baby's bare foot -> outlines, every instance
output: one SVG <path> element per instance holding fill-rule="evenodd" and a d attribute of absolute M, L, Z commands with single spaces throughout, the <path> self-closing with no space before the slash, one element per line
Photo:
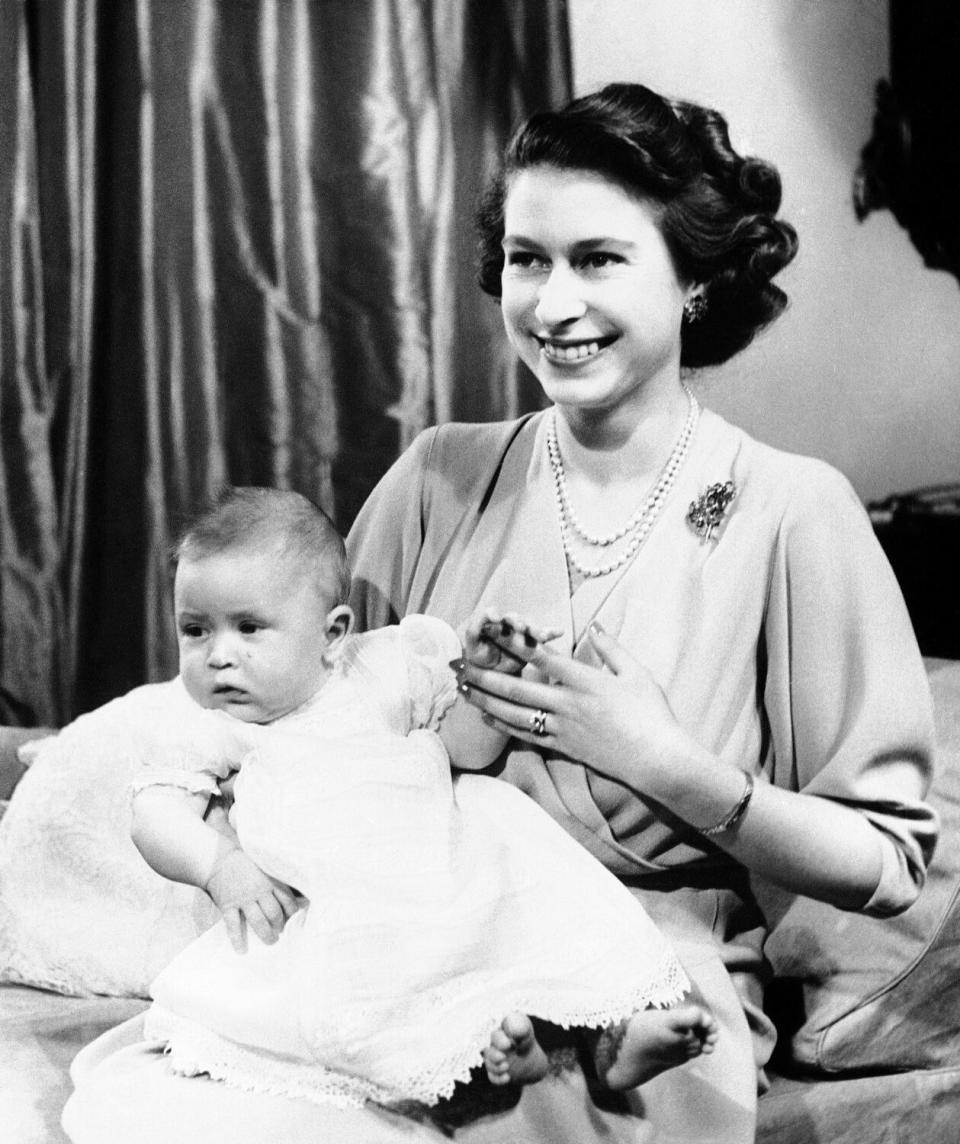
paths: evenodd
<path fill-rule="evenodd" d="M 598 1075 L 610 1089 L 624 1090 L 646 1082 L 668 1069 L 678 1066 L 702 1054 L 712 1052 L 718 1036 L 718 1025 L 709 1010 L 700 1003 L 685 1003 L 669 1009 L 647 1009 L 636 1013 L 627 1020 L 602 1031 L 596 1043 L 595 1058 Z"/>
<path fill-rule="evenodd" d="M 535 1083 L 544 1077 L 548 1069 L 547 1057 L 536 1038 L 531 1020 L 525 1014 L 515 1013 L 507 1016 L 499 1027 L 493 1031 L 490 1044 L 483 1052 L 484 1062 L 489 1080 L 495 1085 Z"/>

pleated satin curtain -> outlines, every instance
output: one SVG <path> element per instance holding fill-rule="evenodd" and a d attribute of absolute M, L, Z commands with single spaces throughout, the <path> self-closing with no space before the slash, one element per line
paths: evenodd
<path fill-rule="evenodd" d="M 420 429 L 434 422 L 508 417 L 535 405 L 538 396 L 506 351 L 497 307 L 474 286 L 474 199 L 512 126 L 526 113 L 569 95 L 569 49 L 563 0 L 0 0 L 0 666 L 0 721 L 56 723 L 138 684 L 176 672 L 167 551 L 186 513 L 223 482 L 293 487 L 317 499 L 345 530 L 379 475 Z"/>

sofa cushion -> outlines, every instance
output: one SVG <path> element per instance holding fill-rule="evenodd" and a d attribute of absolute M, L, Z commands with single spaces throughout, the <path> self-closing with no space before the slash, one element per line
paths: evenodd
<path fill-rule="evenodd" d="M 818 1080 L 775 1077 L 770 1091 L 759 1100 L 756 1144 L 930 1144 L 943 1144 L 957 1139 L 960 1120 L 960 1065 L 938 1069 L 926 1069 L 897 1074 Z"/>
<path fill-rule="evenodd" d="M 123 747 L 128 728 L 100 715 L 96 737 L 83 733 L 83 718 L 40 742 L 0 821 L 0 981 L 20 983 L 74 995 L 147 996 L 151 981 L 166 963 L 219 917 L 210 899 L 199 890 L 165 880 L 146 865 L 130 839 L 130 789 L 135 763 L 127 760 Z"/>
<path fill-rule="evenodd" d="M 848 913 L 806 898 L 793 898 L 783 914 L 773 919 L 765 950 L 778 980 L 768 991 L 768 1007 L 788 1045 L 793 1064 L 830 1073 L 941 1067 L 960 1063 L 960 719 L 960 661 L 926 661 L 934 700 L 938 742 L 937 766 L 929 800 L 941 816 L 941 835 L 924 887 L 916 902 L 899 917 L 883 919 Z"/>
<path fill-rule="evenodd" d="M 75 1055 L 93 1039 L 144 1008 L 145 1001 L 123 998 L 72 998 L 22 986 L 2 985 L 0 991 L 0 1136 L 8 1144 L 68 1144 L 68 1138 L 59 1125 L 61 1112 L 72 1088 L 68 1069 Z"/>

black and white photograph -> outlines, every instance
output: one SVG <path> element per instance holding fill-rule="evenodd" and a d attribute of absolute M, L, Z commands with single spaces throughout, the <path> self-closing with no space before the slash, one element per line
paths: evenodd
<path fill-rule="evenodd" d="M 960 1120 L 960 224 L 960 7 L 937 0 L 0 0 L 0 1140 L 20 1144 L 954 1144 Z"/>

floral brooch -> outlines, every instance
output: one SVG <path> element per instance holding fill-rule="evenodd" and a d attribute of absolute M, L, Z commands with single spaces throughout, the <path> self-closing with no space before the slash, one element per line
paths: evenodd
<path fill-rule="evenodd" d="M 691 502 L 687 516 L 689 522 L 701 540 L 709 541 L 718 527 L 729 505 L 736 495 L 737 490 L 733 482 L 728 480 L 724 483 L 716 483 L 708 486 L 703 495 Z"/>

